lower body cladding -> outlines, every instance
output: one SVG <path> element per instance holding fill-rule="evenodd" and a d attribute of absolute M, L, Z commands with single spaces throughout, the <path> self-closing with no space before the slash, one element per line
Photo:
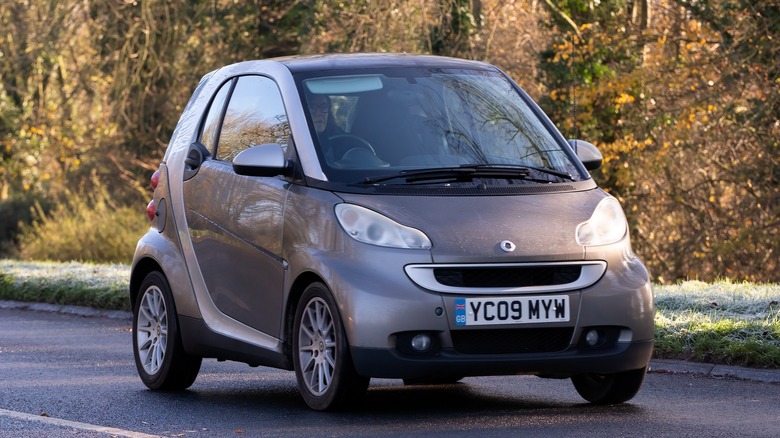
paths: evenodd
<path fill-rule="evenodd" d="M 626 342 L 618 342 L 618 334 L 626 328 L 604 326 L 581 329 L 548 329 L 534 328 L 502 330 L 484 330 L 485 334 L 469 333 L 464 336 L 452 331 L 452 339 L 466 338 L 452 342 L 487 349 L 499 343 L 496 351 L 505 350 L 507 340 L 519 349 L 529 344 L 541 345 L 541 350 L 553 348 L 567 333 L 574 334 L 575 343 L 566 345 L 558 351 L 544 352 L 529 352 L 463 353 L 456 347 L 443 347 L 447 333 L 426 333 L 432 340 L 428 351 L 417 351 L 410 345 L 419 332 L 403 333 L 395 336 L 399 346 L 392 349 L 351 348 L 352 357 L 358 374 L 374 377 L 397 378 L 407 379 L 524 374 L 563 378 L 582 373 L 608 374 L 645 368 L 651 357 L 654 341 L 650 340 Z M 602 345 L 588 346 L 586 339 L 593 330 L 605 337 Z M 496 339 L 482 344 L 482 340 L 489 339 L 495 335 Z"/>

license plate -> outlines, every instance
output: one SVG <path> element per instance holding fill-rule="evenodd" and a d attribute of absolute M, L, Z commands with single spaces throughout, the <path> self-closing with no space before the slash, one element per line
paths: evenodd
<path fill-rule="evenodd" d="M 542 323 L 551 322 L 566 322 L 570 321 L 569 297 L 565 295 L 552 296 L 495 297 L 485 298 L 461 298 L 455 299 L 455 325 L 460 326 Z"/>

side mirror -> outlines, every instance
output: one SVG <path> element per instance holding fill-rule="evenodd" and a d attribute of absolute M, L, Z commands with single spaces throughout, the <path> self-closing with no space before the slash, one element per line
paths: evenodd
<path fill-rule="evenodd" d="M 597 147 L 590 143 L 582 140 L 570 139 L 568 142 L 574 150 L 577 156 L 583 164 L 586 169 L 590 171 L 597 169 L 601 166 L 603 157 Z"/>
<path fill-rule="evenodd" d="M 289 176 L 291 168 L 285 159 L 283 150 L 280 144 L 273 143 L 256 146 L 252 146 L 242 151 L 233 159 L 232 164 L 234 170 L 238 175 L 255 176 L 265 176 L 267 177 L 280 175 Z"/>

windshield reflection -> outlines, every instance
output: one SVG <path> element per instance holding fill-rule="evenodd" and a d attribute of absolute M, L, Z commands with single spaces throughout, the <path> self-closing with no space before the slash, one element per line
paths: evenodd
<path fill-rule="evenodd" d="M 408 68 L 389 71 L 322 77 L 307 77 L 301 81 L 308 119 L 321 165 L 329 181 L 353 182 L 385 172 L 391 174 L 404 170 L 426 169 L 467 165 L 507 165 L 551 169 L 579 180 L 584 178 L 542 122 L 509 82 L 497 72 L 476 70 L 425 70 Z M 559 182 L 566 179 L 551 173 L 542 173 L 531 181 Z"/>

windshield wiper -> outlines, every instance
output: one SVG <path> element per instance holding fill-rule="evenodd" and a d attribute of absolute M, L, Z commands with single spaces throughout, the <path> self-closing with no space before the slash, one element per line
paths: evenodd
<path fill-rule="evenodd" d="M 470 165 L 465 165 L 457 167 L 424 169 L 420 170 L 406 170 L 390 175 L 364 178 L 361 182 L 364 184 L 373 184 L 387 181 L 395 179 L 402 179 L 408 182 L 414 182 L 441 179 L 470 179 L 482 177 L 522 179 L 527 179 L 530 175 L 530 171 L 527 167 L 517 166 Z"/>
<path fill-rule="evenodd" d="M 476 178 L 503 178 L 529 180 L 540 182 L 552 182 L 530 177 L 531 170 L 572 181 L 575 180 L 570 174 L 553 169 L 540 167 L 505 164 L 467 164 L 456 167 L 435 168 L 416 170 L 405 170 L 389 175 L 364 178 L 360 183 L 367 184 L 374 184 L 397 179 L 402 179 L 409 183 L 414 182 L 442 179 L 470 180 Z"/>
<path fill-rule="evenodd" d="M 572 181 L 575 179 L 571 174 L 553 169 L 545 167 L 527 166 L 522 166 L 522 167 L 543 173 L 559 177 L 560 178 Z"/>
<path fill-rule="evenodd" d="M 409 182 L 437 179 L 452 178 L 462 178 L 466 176 L 472 176 L 475 171 L 473 168 L 468 168 L 456 167 L 454 168 L 438 168 L 418 170 L 404 170 L 394 174 L 382 176 L 370 177 L 366 177 L 361 181 L 365 184 L 371 184 L 383 182 L 395 179 L 403 179 Z"/>

